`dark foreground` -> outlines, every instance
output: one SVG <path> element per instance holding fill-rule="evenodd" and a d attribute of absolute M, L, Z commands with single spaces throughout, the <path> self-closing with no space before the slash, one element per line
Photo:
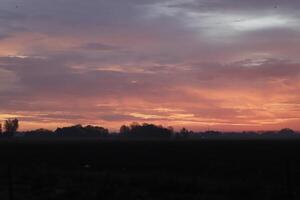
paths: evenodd
<path fill-rule="evenodd" d="M 300 199 L 300 140 L 221 140 L 185 141 L 109 141 L 79 140 L 55 140 L 49 141 L 16 140 L 12 141 L 0 141 L 0 199 L 24 199 L 28 200 L 35 199 L 108 199 L 112 200 L 129 199 L 133 200 L 138 199 L 186 200 L 201 199 L 245 199 Z"/>

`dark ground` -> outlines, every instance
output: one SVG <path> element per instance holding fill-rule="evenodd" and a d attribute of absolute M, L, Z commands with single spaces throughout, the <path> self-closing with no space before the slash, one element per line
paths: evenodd
<path fill-rule="evenodd" d="M 24 199 L 28 200 L 35 199 L 112 199 L 116 200 L 125 199 L 160 199 L 164 200 L 223 199 L 239 200 L 256 199 L 300 199 L 300 140 L 208 140 L 194 141 L 188 140 L 184 141 L 108 141 L 86 140 L 56 140 L 5 140 L 0 141 L 0 199 Z"/>

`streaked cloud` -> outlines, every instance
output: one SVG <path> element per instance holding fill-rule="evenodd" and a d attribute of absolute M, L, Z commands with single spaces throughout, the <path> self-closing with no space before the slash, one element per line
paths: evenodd
<path fill-rule="evenodd" d="M 57 0 L 49 1 L 27 0 L 2 0 L 0 6 L 0 120 L 13 116 L 21 118 L 23 129 L 47 125 L 47 128 L 78 123 L 103 125 L 115 130 L 122 124 L 134 121 L 150 122 L 178 127 L 185 126 L 198 130 L 210 128 L 231 130 L 276 129 L 286 127 L 299 129 L 300 75 L 300 60 L 298 55 L 300 43 L 299 11 L 300 3 L 295 2 L 264 0 L 260 1 L 208 0 L 123 0 L 101 1 Z"/>

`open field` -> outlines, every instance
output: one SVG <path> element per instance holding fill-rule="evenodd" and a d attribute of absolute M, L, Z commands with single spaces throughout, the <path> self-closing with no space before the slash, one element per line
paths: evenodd
<path fill-rule="evenodd" d="M 77 140 L 14 140 L 0 141 L 1 168 L 0 175 L 0 193 L 1 199 L 9 199 L 9 191 L 15 199 L 121 199 L 125 198 L 134 199 L 300 199 L 300 140 L 206 140 L 192 141 L 188 140 L 174 141 L 103 141 L 75 139 Z"/>

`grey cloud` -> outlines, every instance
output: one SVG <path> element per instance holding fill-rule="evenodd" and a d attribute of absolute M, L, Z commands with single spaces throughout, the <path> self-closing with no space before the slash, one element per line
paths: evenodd
<path fill-rule="evenodd" d="M 260 58 L 258 59 L 248 59 L 233 63 L 224 64 L 218 63 L 201 63 L 195 64 L 197 63 L 192 64 L 190 69 L 192 73 L 198 72 L 198 77 L 204 80 L 211 80 L 215 78 L 235 78 L 244 80 L 248 78 L 250 80 L 260 79 L 279 78 L 295 78 L 299 76 L 300 72 L 299 63 L 294 63 L 290 61 L 286 60 L 281 60 L 269 58 Z"/>
<path fill-rule="evenodd" d="M 236 87 L 234 82 L 227 80 L 235 80 L 239 82 L 238 87 L 253 87 L 253 84 L 267 84 L 269 80 L 278 79 L 287 79 L 287 83 L 295 81 L 299 78 L 300 74 L 299 64 L 287 61 L 270 59 L 262 60 L 246 60 L 239 62 L 226 65 L 222 64 L 195 64 L 191 65 L 189 70 L 185 69 L 187 65 L 181 69 L 179 66 L 175 67 L 160 66 L 146 69 L 151 71 L 151 73 L 140 73 L 92 70 L 86 72 L 78 73 L 68 67 L 68 61 L 59 61 L 50 59 L 28 58 L 14 58 L 4 57 L 0 59 L 0 66 L 7 71 L 8 70 L 16 76 L 22 89 L 22 95 L 27 92 L 26 96 L 37 96 L 43 95 L 47 97 L 62 96 L 67 95 L 72 97 L 93 96 L 141 96 L 138 94 L 143 94 L 142 98 L 154 98 L 158 93 L 160 97 L 170 95 L 172 88 L 178 85 L 185 86 L 198 86 L 211 88 L 212 87 L 220 88 L 225 87 Z"/>
<path fill-rule="evenodd" d="M 9 90 L 14 88 L 16 83 L 17 83 L 18 80 L 17 77 L 13 71 L 8 71 L 10 70 L 2 69 L 0 66 L 0 94 L 2 90 L 3 91 Z"/>
<path fill-rule="evenodd" d="M 122 48 L 116 46 L 100 43 L 88 43 L 81 46 L 81 48 L 88 50 L 104 51 L 110 51 L 121 50 Z"/>
<path fill-rule="evenodd" d="M 268 10 L 272 10 L 275 12 L 279 12 L 282 10 L 286 11 L 291 10 L 295 11 L 300 7 L 300 3 L 295 1 L 294 0 L 291 4 L 290 2 L 288 3 L 284 1 L 264 0 L 241 1 L 229 0 L 217 0 L 213 1 L 209 0 L 195 0 L 191 2 L 185 2 L 178 4 L 173 5 L 173 6 L 186 8 L 194 10 L 211 11 L 221 10 L 224 12 L 234 11 L 239 12 L 259 12 Z"/>
<path fill-rule="evenodd" d="M 0 9 L 0 20 L 10 21 L 11 20 L 20 20 L 20 19 L 24 20 L 25 16 L 25 15 L 22 14 L 15 11 L 11 11 L 2 9 Z"/>

